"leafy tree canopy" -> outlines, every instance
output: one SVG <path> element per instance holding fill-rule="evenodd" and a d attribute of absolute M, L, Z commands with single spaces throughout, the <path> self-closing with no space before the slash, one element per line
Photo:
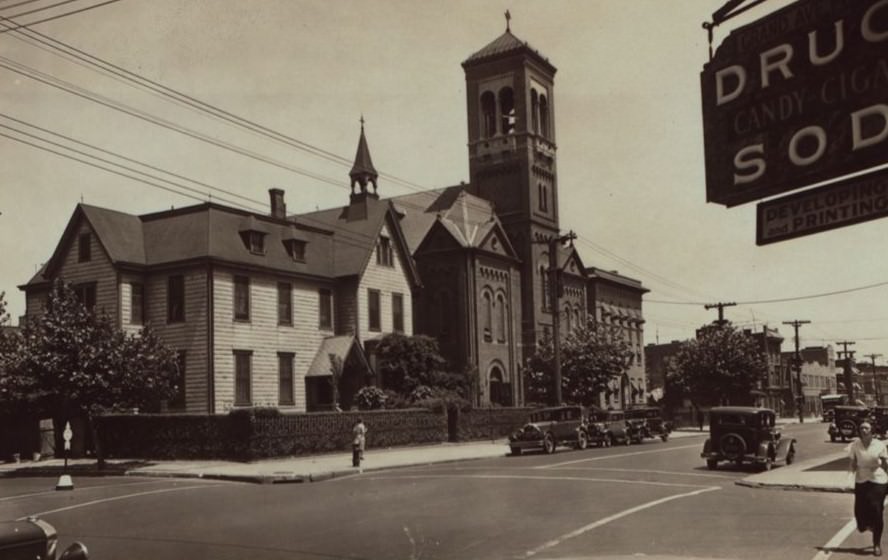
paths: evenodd
<path fill-rule="evenodd" d="M 754 338 L 726 323 L 722 325 L 713 325 L 702 330 L 697 339 L 686 342 L 667 364 L 667 392 L 680 394 L 689 398 L 697 405 L 711 406 L 716 405 L 749 405 L 753 403 L 751 392 L 767 375 L 767 366 Z"/>
<path fill-rule="evenodd" d="M 156 411 L 161 401 L 176 396 L 178 374 L 177 357 L 174 351 L 164 346 L 148 325 L 139 334 L 128 334 L 116 328 L 111 318 L 104 314 L 92 314 L 81 304 L 72 290 L 61 283 L 56 283 L 51 291 L 43 314 L 25 323 L 14 345 L 4 352 L 0 383 L 3 399 L 24 404 L 32 411 L 57 417 L 81 413 L 92 414 L 99 411 L 138 408 Z"/>
<path fill-rule="evenodd" d="M 560 350 L 561 358 L 562 392 L 563 399 L 567 402 L 586 405 L 598 404 L 600 395 L 612 380 L 619 378 L 626 372 L 632 351 L 619 328 L 599 323 L 590 323 L 587 327 L 574 330 L 562 341 Z M 554 370 L 554 352 L 551 338 L 542 341 L 528 365 L 528 402 L 552 402 Z"/>
<path fill-rule="evenodd" d="M 378 368 L 382 378 L 384 387 L 403 395 L 408 395 L 419 386 L 425 386 L 456 391 L 463 395 L 467 389 L 467 379 L 465 375 L 450 372 L 446 360 L 440 355 L 437 342 L 434 338 L 424 335 L 408 336 L 394 332 L 383 337 L 377 347 Z"/>

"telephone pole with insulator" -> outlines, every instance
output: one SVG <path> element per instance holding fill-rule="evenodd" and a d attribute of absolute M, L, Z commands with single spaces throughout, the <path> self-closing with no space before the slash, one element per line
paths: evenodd
<path fill-rule="evenodd" d="M 804 396 L 801 378 L 801 361 L 799 341 L 799 327 L 805 324 L 809 324 L 810 320 L 796 320 L 792 321 L 784 321 L 783 324 L 794 326 L 794 335 L 795 351 L 793 359 L 793 368 L 796 373 L 797 396 L 796 397 L 797 407 L 800 423 L 804 423 Z"/>

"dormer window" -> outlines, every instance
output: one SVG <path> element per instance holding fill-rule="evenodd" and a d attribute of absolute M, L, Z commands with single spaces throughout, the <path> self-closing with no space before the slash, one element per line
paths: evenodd
<path fill-rule="evenodd" d="M 295 261 L 301 262 L 305 262 L 306 258 L 305 256 L 306 252 L 306 242 L 301 240 L 291 239 L 285 239 L 283 242 L 288 255 Z"/>
<path fill-rule="evenodd" d="M 284 234 L 282 241 L 285 249 L 290 258 L 297 262 L 306 262 L 306 248 L 308 240 L 304 232 L 291 225 L 289 231 Z"/>
<path fill-rule="evenodd" d="M 241 226 L 239 233 L 246 249 L 248 249 L 252 254 L 265 255 L 265 237 L 268 233 L 258 222 L 252 215 Z"/>

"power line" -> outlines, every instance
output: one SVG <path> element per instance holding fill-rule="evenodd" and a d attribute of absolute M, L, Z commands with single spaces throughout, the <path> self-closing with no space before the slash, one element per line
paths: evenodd
<path fill-rule="evenodd" d="M 350 159 L 297 139 L 193 97 L 98 57 L 75 47 L 34 30 L 17 31 L 32 41 L 36 41 L 64 54 L 82 61 L 94 67 L 144 89 L 147 89 L 219 119 L 248 130 L 252 132 L 307 152 L 342 166 L 349 167 L 353 163 Z M 380 173 L 381 176 L 414 190 L 425 191 L 426 187 L 387 173 Z M 10 27 L 1 21 L 0 25 Z M 0 20 L 8 20 L 0 15 Z"/>
<path fill-rule="evenodd" d="M 61 14 L 24 24 L 16 24 L 18 27 L 0 30 L 0 34 L 19 29 L 55 20 L 80 13 L 120 1 L 121 0 L 106 0 L 106 1 L 90 6 Z M 13 18 L 18 17 L 25 14 L 17 14 L 9 17 Z"/>

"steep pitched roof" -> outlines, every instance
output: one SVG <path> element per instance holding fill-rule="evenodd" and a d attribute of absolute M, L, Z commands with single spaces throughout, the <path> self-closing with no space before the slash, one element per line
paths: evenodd
<path fill-rule="evenodd" d="M 338 357 L 344 364 L 352 354 L 356 356 L 364 366 L 369 374 L 372 370 L 366 356 L 354 336 L 350 335 L 328 337 L 324 339 L 318 349 L 312 362 L 305 375 L 307 377 L 316 377 L 331 376 L 331 357 Z"/>
<path fill-rule="evenodd" d="M 508 56 L 516 53 L 523 52 L 540 62 L 555 72 L 555 67 L 540 52 L 533 48 L 525 41 L 520 40 L 508 30 L 478 51 L 471 55 L 462 63 L 463 67 L 469 66 L 496 58 Z"/>

